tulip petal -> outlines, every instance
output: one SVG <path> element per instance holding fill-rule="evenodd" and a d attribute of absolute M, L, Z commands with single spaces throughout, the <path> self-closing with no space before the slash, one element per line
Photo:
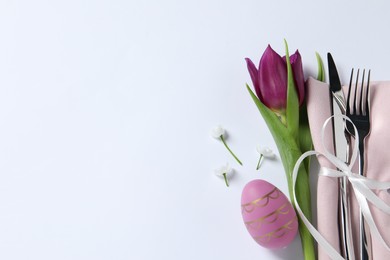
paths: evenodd
<path fill-rule="evenodd" d="M 251 78 L 252 80 L 253 85 L 255 89 L 256 93 L 258 96 L 259 98 L 261 95 L 259 85 L 258 75 L 258 71 L 256 67 L 252 61 L 248 58 L 245 58 L 247 65 L 248 70 Z"/>
<path fill-rule="evenodd" d="M 304 81 L 304 77 L 302 63 L 301 56 L 297 50 L 294 54 L 290 56 L 290 61 L 292 68 L 294 81 L 296 89 L 297 89 L 299 101 L 299 105 L 301 105 L 304 99 L 305 93 Z M 286 64 L 286 56 L 281 57 Z"/>
<path fill-rule="evenodd" d="M 259 97 L 264 104 L 268 107 L 274 110 L 281 110 L 286 108 L 287 90 L 287 69 L 285 63 L 279 54 L 277 54 L 269 44 L 260 61 L 259 70 L 259 85 L 261 93 L 261 97 Z"/>
<path fill-rule="evenodd" d="M 290 60 L 294 77 L 294 81 L 297 89 L 299 101 L 300 106 L 302 104 L 305 96 L 305 92 L 304 77 L 302 62 L 301 56 L 298 50 L 297 49 L 295 53 L 294 54 L 290 56 Z"/>

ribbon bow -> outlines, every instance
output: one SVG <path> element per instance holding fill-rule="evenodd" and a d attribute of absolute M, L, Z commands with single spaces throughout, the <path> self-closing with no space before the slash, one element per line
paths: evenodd
<path fill-rule="evenodd" d="M 337 178 L 346 177 L 351 184 L 365 220 L 367 223 L 372 233 L 384 246 L 390 252 L 390 246 L 385 242 L 376 225 L 367 202 L 369 201 L 376 207 L 390 216 L 390 206 L 381 200 L 372 190 L 386 190 L 390 189 L 390 182 L 380 182 L 352 172 L 352 168 L 357 157 L 358 148 L 358 132 L 352 121 L 347 117 L 343 115 L 333 115 L 326 120 L 321 131 L 321 139 L 325 152 L 321 153 L 316 151 L 309 151 L 302 154 L 295 164 L 293 171 L 293 198 L 295 202 L 297 212 L 299 216 L 319 245 L 323 247 L 329 256 L 333 259 L 344 260 L 337 250 L 333 248 L 325 238 L 319 233 L 305 216 L 302 211 L 297 200 L 296 195 L 295 188 L 299 167 L 303 160 L 307 157 L 315 155 L 321 155 L 328 159 L 331 163 L 340 170 L 335 170 L 324 167 L 321 166 L 320 175 Z M 324 135 L 326 127 L 333 117 L 341 117 L 345 120 L 349 121 L 353 126 L 356 134 L 354 142 L 354 147 L 352 152 L 351 161 L 349 165 L 335 156 L 327 150 L 324 144 Z"/>

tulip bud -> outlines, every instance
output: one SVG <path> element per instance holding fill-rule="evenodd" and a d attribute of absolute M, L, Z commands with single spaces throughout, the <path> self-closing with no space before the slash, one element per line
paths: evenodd
<path fill-rule="evenodd" d="M 287 66 L 285 57 L 282 57 L 273 50 L 269 44 L 260 61 L 258 70 L 252 61 L 248 58 L 245 59 L 247 63 L 247 67 L 250 75 L 257 95 L 261 102 L 279 115 L 283 115 L 285 114 L 287 99 Z M 292 68 L 294 81 L 297 91 L 299 99 L 299 104 L 301 105 L 304 99 L 305 92 L 304 91 L 304 79 L 301 56 L 297 50 L 294 54 L 290 56 L 290 60 Z"/>

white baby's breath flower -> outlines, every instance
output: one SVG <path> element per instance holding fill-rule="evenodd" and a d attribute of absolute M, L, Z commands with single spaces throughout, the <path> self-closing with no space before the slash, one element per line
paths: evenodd
<path fill-rule="evenodd" d="M 265 147 L 257 146 L 257 150 L 259 153 L 259 154 L 264 156 L 265 158 L 272 159 L 276 156 L 275 155 L 272 150 L 268 147 Z"/>
<path fill-rule="evenodd" d="M 257 171 L 260 167 L 260 164 L 263 157 L 266 158 L 271 159 L 275 158 L 275 154 L 273 152 L 270 148 L 265 146 L 266 147 L 257 146 L 256 149 L 260 155 L 256 169 Z"/>
<path fill-rule="evenodd" d="M 214 170 L 215 175 L 219 177 L 223 177 L 225 181 L 226 186 L 229 187 L 229 185 L 228 181 L 229 177 L 231 177 L 234 171 L 233 169 L 229 167 L 229 164 L 227 164 L 219 168 Z"/>
<path fill-rule="evenodd" d="M 237 157 L 231 150 L 228 146 L 225 140 L 224 134 L 225 136 L 225 131 L 223 127 L 219 125 L 213 128 L 212 129 L 210 135 L 211 133 L 211 136 L 217 139 L 221 140 L 226 148 L 236 160 L 241 166 L 242 164 L 242 163 Z"/>
<path fill-rule="evenodd" d="M 219 125 L 217 126 L 213 128 L 212 128 L 211 132 L 211 136 L 214 138 L 218 139 L 222 138 L 220 137 L 223 136 L 225 132 L 224 128 L 221 126 Z"/>
<path fill-rule="evenodd" d="M 215 174 L 216 175 L 222 177 L 224 173 L 225 174 L 228 176 L 230 176 L 232 174 L 233 170 L 229 165 L 228 162 L 226 165 L 222 166 L 221 167 L 214 170 Z"/>

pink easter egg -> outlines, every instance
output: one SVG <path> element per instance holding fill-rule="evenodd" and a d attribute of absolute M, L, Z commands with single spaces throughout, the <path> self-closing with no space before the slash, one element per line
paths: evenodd
<path fill-rule="evenodd" d="M 276 187 L 270 183 L 264 180 L 254 180 L 248 183 L 247 183 L 242 192 L 241 203 L 241 207 L 243 220 L 248 231 L 255 241 L 261 246 L 272 249 L 285 247 L 293 241 L 297 233 L 298 227 L 298 220 L 294 209 L 285 195 Z"/>

